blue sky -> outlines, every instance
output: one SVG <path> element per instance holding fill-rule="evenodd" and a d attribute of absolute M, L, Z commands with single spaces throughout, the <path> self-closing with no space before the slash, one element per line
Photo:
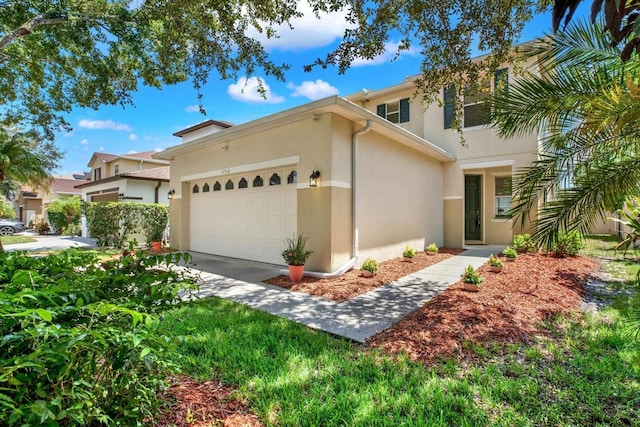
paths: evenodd
<path fill-rule="evenodd" d="M 134 106 L 104 106 L 97 110 L 77 109 L 65 116 L 73 128 L 72 132 L 58 135 L 55 143 L 65 154 L 56 175 L 88 170 L 86 166 L 93 152 L 120 154 L 164 149 L 181 142 L 172 133 L 207 119 L 223 120 L 238 124 L 334 94 L 345 96 L 363 89 L 377 89 L 399 83 L 406 77 L 418 73 L 421 59 L 417 52 L 409 52 L 392 62 L 391 58 L 395 50 L 392 43 L 387 54 L 368 62 L 358 61 L 343 75 L 339 75 L 336 68 L 317 69 L 307 74 L 301 68 L 327 52 L 336 45 L 344 30 L 344 18 L 337 12 L 318 21 L 310 14 L 294 23 L 295 31 L 280 31 L 281 39 L 267 41 L 266 45 L 275 63 L 288 62 L 291 66 L 284 83 L 268 77 L 263 80 L 268 92 L 267 99 L 262 99 L 255 91 L 257 75 L 249 78 L 242 76 L 237 80 L 221 80 L 214 73 L 203 90 L 203 104 L 207 112 L 205 117 L 198 111 L 196 93 L 189 81 L 161 89 L 142 87 L 133 96 Z M 549 13 L 537 17 L 526 26 L 521 42 L 550 32 L 551 20 Z M 577 15 L 584 15 L 585 1 Z"/>

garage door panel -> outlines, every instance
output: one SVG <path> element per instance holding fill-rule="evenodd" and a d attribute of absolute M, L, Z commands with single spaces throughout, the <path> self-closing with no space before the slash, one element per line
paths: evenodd
<path fill-rule="evenodd" d="M 297 228 L 297 192 L 296 187 L 283 185 L 276 187 L 255 187 L 197 194 L 191 195 L 190 231 L 191 249 L 196 251 L 273 263 L 282 264 L 281 252 L 284 244 L 284 238 L 293 236 Z"/>

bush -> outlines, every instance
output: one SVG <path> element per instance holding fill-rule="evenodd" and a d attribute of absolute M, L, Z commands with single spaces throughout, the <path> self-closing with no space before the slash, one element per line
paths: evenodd
<path fill-rule="evenodd" d="M 38 234 L 43 235 L 47 234 L 50 230 L 50 226 L 47 222 L 43 221 L 40 221 L 35 224 L 35 230 Z"/>
<path fill-rule="evenodd" d="M 156 413 L 159 391 L 172 367 L 165 360 L 170 343 L 156 333 L 160 322 L 157 314 L 179 302 L 179 292 L 193 287 L 192 280 L 177 269 L 166 268 L 170 263 L 189 260 L 186 254 L 148 255 L 130 255 L 100 265 L 94 255 L 76 250 L 69 250 L 45 257 L 31 257 L 24 253 L 0 253 L 0 328 L 3 336 L 0 342 L 0 381 L 2 388 L 0 403 L 0 425 L 140 425 L 144 418 Z"/>
<path fill-rule="evenodd" d="M 507 246 L 503 252 L 503 253 L 506 258 L 513 259 L 517 258 L 518 254 L 517 251 L 509 246 Z"/>
<path fill-rule="evenodd" d="M 47 212 L 48 219 L 51 225 L 57 234 L 61 234 L 64 229 L 68 226 L 68 222 L 66 216 L 61 212 L 52 211 L 51 209 L 48 209 Z"/>
<path fill-rule="evenodd" d="M 536 252 L 537 248 L 530 235 L 531 234 L 522 234 L 513 236 L 512 241 L 510 246 L 514 249 L 519 253 Z"/>
<path fill-rule="evenodd" d="M 476 269 L 472 265 L 468 265 L 461 276 L 464 283 L 479 285 L 485 280 L 480 276 Z"/>
<path fill-rule="evenodd" d="M 58 234 L 64 234 L 64 230 L 68 228 L 71 225 L 80 225 L 81 207 L 81 202 L 79 196 L 75 196 L 73 197 L 56 200 L 49 204 L 47 208 L 47 215 L 51 225 Z"/>
<path fill-rule="evenodd" d="M 360 270 L 371 272 L 369 273 L 374 274 L 377 272 L 378 268 L 378 262 L 374 259 L 370 258 L 366 258 L 364 262 L 362 264 Z"/>
<path fill-rule="evenodd" d="M 575 231 L 569 232 L 560 232 L 556 241 L 552 246 L 552 250 L 556 256 L 560 257 L 575 256 L 579 253 L 583 246 L 583 241 L 582 236 L 579 232 Z"/>
<path fill-rule="evenodd" d="M 168 207 L 164 205 L 148 203 L 118 202 L 100 203 L 91 202 L 83 204 L 83 210 L 86 216 L 89 235 L 97 239 L 98 245 L 103 246 L 125 247 L 127 239 L 133 234 L 139 232 L 144 233 L 147 239 L 161 239 L 168 222 Z"/>
<path fill-rule="evenodd" d="M 405 246 L 405 248 L 403 252 L 403 257 L 407 258 L 411 258 L 415 257 L 416 253 L 415 249 L 408 246 Z"/>

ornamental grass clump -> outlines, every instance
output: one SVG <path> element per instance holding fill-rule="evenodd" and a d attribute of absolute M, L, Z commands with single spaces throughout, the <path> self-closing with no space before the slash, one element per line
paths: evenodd
<path fill-rule="evenodd" d="M 282 256 L 288 265 L 299 266 L 304 265 L 313 251 L 306 250 L 306 245 L 308 238 L 301 234 L 296 237 L 294 233 L 293 238 L 285 238 L 286 249 L 282 251 Z"/>

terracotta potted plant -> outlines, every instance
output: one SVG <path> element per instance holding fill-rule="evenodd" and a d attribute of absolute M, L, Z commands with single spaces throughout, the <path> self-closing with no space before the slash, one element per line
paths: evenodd
<path fill-rule="evenodd" d="M 437 254 L 439 250 L 438 246 L 434 243 L 431 243 L 425 248 L 425 252 L 429 255 L 433 255 Z"/>
<path fill-rule="evenodd" d="M 378 264 L 376 260 L 375 259 L 367 258 L 363 263 L 360 268 L 362 276 L 366 277 L 370 277 L 374 276 L 378 269 Z"/>
<path fill-rule="evenodd" d="M 301 234 L 296 237 L 294 233 L 293 238 L 285 238 L 286 249 L 282 251 L 282 255 L 289 268 L 289 276 L 292 281 L 300 281 L 304 273 L 304 266 L 309 256 L 314 252 L 306 250 L 306 245 L 308 238 Z"/>
<path fill-rule="evenodd" d="M 465 290 L 473 292 L 478 292 L 480 289 L 480 285 L 484 280 L 479 274 L 475 268 L 470 264 L 464 271 L 461 276 L 463 280 L 464 288 Z"/>
<path fill-rule="evenodd" d="M 415 257 L 416 253 L 415 249 L 412 248 L 408 246 L 405 246 L 405 250 L 404 248 L 403 255 L 404 261 L 409 262 L 413 262 L 413 258 Z"/>
<path fill-rule="evenodd" d="M 503 262 L 498 258 L 491 254 L 489 258 L 489 261 L 490 271 L 498 273 L 502 271 L 503 267 Z"/>

